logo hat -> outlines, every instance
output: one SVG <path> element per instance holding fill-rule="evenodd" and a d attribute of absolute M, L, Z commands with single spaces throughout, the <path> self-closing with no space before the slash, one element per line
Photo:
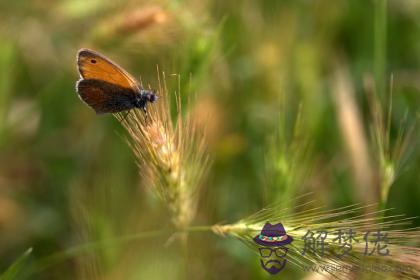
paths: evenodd
<path fill-rule="evenodd" d="M 282 224 L 281 223 L 275 224 L 273 225 L 268 222 L 267 222 L 262 229 L 260 234 L 254 237 L 254 240 L 257 244 L 265 246 L 280 246 L 290 244 L 293 240 L 292 236 L 287 235 L 285 230 Z"/>

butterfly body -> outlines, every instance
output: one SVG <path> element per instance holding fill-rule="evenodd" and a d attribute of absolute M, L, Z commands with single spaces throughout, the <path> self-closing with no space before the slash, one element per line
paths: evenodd
<path fill-rule="evenodd" d="M 136 108 L 142 109 L 147 114 L 146 107 L 148 102 L 153 103 L 157 98 L 155 91 L 143 89 L 140 84 L 119 66 L 95 51 L 85 49 L 81 49 L 78 53 L 78 68 L 81 78 L 76 84 L 76 89 L 80 97 L 84 102 L 95 110 L 97 114 L 110 113 L 115 113 Z"/>

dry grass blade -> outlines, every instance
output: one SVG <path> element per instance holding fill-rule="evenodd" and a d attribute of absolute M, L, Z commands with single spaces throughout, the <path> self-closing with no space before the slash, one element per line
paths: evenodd
<path fill-rule="evenodd" d="M 358 107 L 356 103 L 354 89 L 350 79 L 350 75 L 345 68 L 337 66 L 334 82 L 333 81 L 335 103 L 337 110 L 337 116 L 340 124 L 340 128 L 353 171 L 356 190 L 360 200 L 367 204 L 378 202 L 379 192 L 374 183 L 374 174 L 369 156 L 369 152 L 367 140 L 364 131 L 362 119 Z"/>

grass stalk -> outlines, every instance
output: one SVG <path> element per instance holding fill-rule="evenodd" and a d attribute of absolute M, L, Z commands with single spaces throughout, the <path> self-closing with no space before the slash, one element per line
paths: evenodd
<path fill-rule="evenodd" d="M 163 72 L 163 81 L 159 80 L 158 101 L 150 106 L 147 120 L 142 112 L 133 109 L 127 117 L 121 114 L 115 115 L 128 132 L 130 138 L 129 143 L 137 159 L 140 175 L 145 178 L 145 183 L 163 202 L 169 210 L 173 224 L 179 230 L 187 228 L 195 215 L 196 210 L 197 196 L 202 179 L 207 169 L 209 161 L 206 151 L 206 147 L 203 135 L 198 129 L 193 119 L 183 116 L 181 105 L 180 88 L 175 93 L 176 110 L 175 119 L 172 121 L 171 106 L 171 97 L 167 87 L 165 74 Z"/>
<path fill-rule="evenodd" d="M 214 226 L 213 231 L 217 234 L 224 236 L 230 236 L 242 242 L 258 254 L 258 247 L 252 239 L 259 234 L 264 224 L 269 221 L 271 224 L 282 223 L 288 235 L 292 236 L 295 240 L 289 245 L 288 261 L 297 267 L 302 268 L 314 265 L 333 265 L 341 267 L 352 267 L 354 270 L 339 270 L 329 272 L 329 276 L 341 279 L 347 279 L 353 271 L 361 268 L 368 263 L 379 263 L 394 266 L 403 266 L 408 268 L 404 275 L 405 279 L 416 279 L 420 271 L 419 263 L 420 259 L 420 251 L 417 247 L 420 237 L 420 230 L 416 228 L 409 228 L 413 219 L 400 215 L 381 217 L 388 210 L 377 211 L 375 205 L 364 206 L 352 205 L 332 210 L 326 210 L 320 207 L 313 207 L 314 201 L 298 205 L 302 210 L 297 211 L 293 214 L 288 214 L 294 212 L 284 208 L 280 205 L 273 205 L 235 223 Z M 386 243 L 390 253 L 386 256 L 365 254 L 366 246 L 364 239 L 366 232 L 378 232 L 386 233 L 387 238 Z M 302 252 L 305 245 L 304 236 L 309 231 L 317 234 L 323 231 L 327 233 L 324 243 L 328 249 L 322 255 L 319 251 L 303 254 Z M 345 231 L 350 229 L 354 232 L 354 237 L 358 242 L 352 244 L 352 249 L 349 254 L 341 258 L 336 255 L 342 249 L 336 239 L 339 230 Z M 372 239 L 368 237 L 368 248 L 370 253 Z M 384 276 L 386 272 L 376 271 L 375 273 Z"/>

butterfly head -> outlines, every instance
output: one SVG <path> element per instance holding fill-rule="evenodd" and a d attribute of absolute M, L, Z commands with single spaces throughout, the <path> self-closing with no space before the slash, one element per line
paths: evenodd
<path fill-rule="evenodd" d="M 156 101 L 157 100 L 157 96 L 155 91 L 153 90 L 140 89 L 140 93 L 136 98 L 135 103 L 135 107 L 140 108 L 145 112 L 146 112 L 146 106 L 148 102 L 152 103 Z"/>
<path fill-rule="evenodd" d="M 142 89 L 141 92 L 141 98 L 147 102 L 154 103 L 158 98 L 158 97 L 155 90 L 148 90 Z"/>

